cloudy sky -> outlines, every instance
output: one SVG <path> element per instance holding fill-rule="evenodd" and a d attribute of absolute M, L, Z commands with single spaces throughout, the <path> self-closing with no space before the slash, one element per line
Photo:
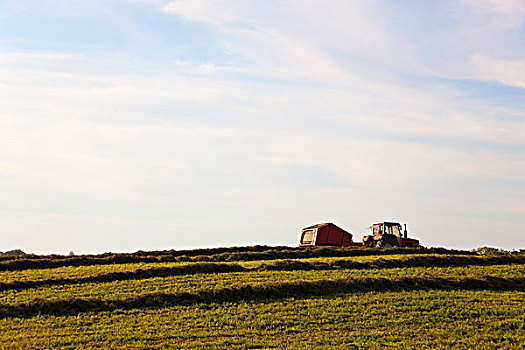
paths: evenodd
<path fill-rule="evenodd" d="M 409 234 L 420 239 L 424 245 L 463 248 L 493 246 L 511 249 L 525 246 L 525 0 L 392 1 L 382 0 L 325 1 L 151 0 L 4 0 L 0 2 L 0 251 L 16 248 L 35 253 L 100 252 L 263 244 L 296 246 L 300 227 L 330 220 L 349 230 L 358 241 L 369 224 L 383 220 L 408 222 Z"/>

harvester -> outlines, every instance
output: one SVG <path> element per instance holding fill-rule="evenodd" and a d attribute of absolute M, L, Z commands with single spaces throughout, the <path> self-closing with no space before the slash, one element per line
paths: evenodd
<path fill-rule="evenodd" d="M 382 222 L 369 226 L 370 234 L 364 236 L 361 242 L 354 242 L 351 233 L 348 232 L 332 223 L 324 223 L 311 226 L 302 229 L 299 246 L 303 247 L 314 246 L 331 246 L 346 247 L 350 246 L 365 247 L 419 247 L 419 240 L 407 237 L 406 223 L 403 231 L 401 224 L 394 222 Z"/>

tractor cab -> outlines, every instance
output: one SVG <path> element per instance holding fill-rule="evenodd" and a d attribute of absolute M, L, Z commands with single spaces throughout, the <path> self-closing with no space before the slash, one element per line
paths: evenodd
<path fill-rule="evenodd" d="M 363 245 L 369 247 L 415 247 L 419 246 L 419 241 L 415 239 L 411 239 L 407 238 L 406 223 L 403 231 L 402 224 L 395 222 L 382 222 L 380 223 L 374 224 L 369 227 L 368 226 L 369 234 L 363 237 Z"/>

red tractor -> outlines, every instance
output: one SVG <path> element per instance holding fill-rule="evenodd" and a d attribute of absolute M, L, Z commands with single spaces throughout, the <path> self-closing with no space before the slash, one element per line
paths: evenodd
<path fill-rule="evenodd" d="M 380 222 L 367 228 L 371 230 L 371 234 L 363 236 L 363 246 L 370 247 L 420 247 L 419 240 L 410 238 L 407 238 L 406 224 L 405 223 L 403 232 L 401 224 L 394 222 Z"/>

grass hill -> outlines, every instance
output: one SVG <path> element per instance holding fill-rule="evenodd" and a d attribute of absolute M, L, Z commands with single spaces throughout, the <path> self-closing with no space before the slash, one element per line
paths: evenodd
<path fill-rule="evenodd" d="M 413 348 L 516 349 L 525 347 L 525 253 L 483 254 L 442 249 L 415 249 L 301 248 L 256 246 L 178 251 L 166 251 L 74 256 L 39 256 L 3 257 L 0 263 L 0 347 L 17 349 L 38 348 L 91 348 L 258 349 Z"/>

